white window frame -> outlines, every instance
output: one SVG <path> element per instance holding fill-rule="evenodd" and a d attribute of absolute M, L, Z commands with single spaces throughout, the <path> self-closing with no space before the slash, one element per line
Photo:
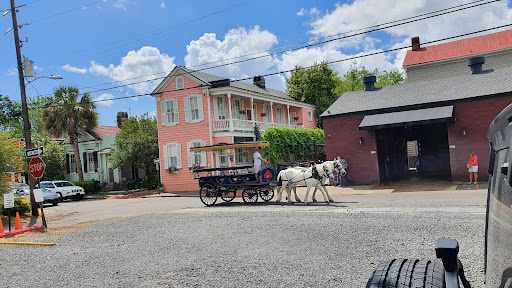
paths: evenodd
<path fill-rule="evenodd" d="M 227 108 L 228 104 L 227 103 L 227 98 L 223 96 L 215 96 L 214 99 L 214 114 L 215 120 L 224 120 L 228 119 L 229 110 Z M 221 106 L 219 104 L 223 105 Z M 219 101 L 220 100 L 221 104 Z"/>
<path fill-rule="evenodd" d="M 285 115 L 284 107 L 280 106 L 276 106 L 276 123 L 279 124 L 286 124 Z"/>
<path fill-rule="evenodd" d="M 271 108 L 269 104 L 263 104 L 263 113 L 266 113 L 266 116 L 263 117 L 263 122 L 269 123 L 273 122 L 271 120 L 272 113 L 271 112 Z"/>
<path fill-rule="evenodd" d="M 94 158 L 94 153 L 92 152 L 86 152 L 87 160 L 87 173 L 96 173 L 96 170 Z"/>
<path fill-rule="evenodd" d="M 194 166 L 195 165 L 202 166 L 200 167 L 205 167 L 209 164 L 207 164 L 207 160 L 206 151 L 200 152 L 190 152 L 190 148 L 206 146 L 206 142 L 201 140 L 194 140 L 188 143 L 187 142 L 188 162 L 188 166 L 189 168 Z"/>
<path fill-rule="evenodd" d="M 296 112 L 290 112 L 290 118 L 291 124 L 296 125 L 298 120 L 293 119 L 298 116 L 297 115 Z"/>
<path fill-rule="evenodd" d="M 176 78 L 176 88 L 177 90 L 184 89 L 184 78 L 183 76 L 179 76 L 177 77 Z"/>
<path fill-rule="evenodd" d="M 308 121 L 311 121 L 309 122 L 313 121 L 313 113 L 312 115 L 313 111 L 311 110 L 307 110 Z"/>
<path fill-rule="evenodd" d="M 203 99 L 202 95 L 197 94 L 193 94 L 184 98 L 185 116 L 186 122 L 189 123 L 195 123 L 200 122 L 204 120 L 203 103 Z"/>
<path fill-rule="evenodd" d="M 240 114 L 240 110 L 244 110 L 244 102 L 242 99 L 238 98 L 234 98 L 233 100 L 232 98 L 232 109 L 233 119 L 238 119 L 243 120 L 245 119 L 245 115 L 244 114 Z"/>
<path fill-rule="evenodd" d="M 162 101 L 161 100 L 161 104 L 162 124 L 164 126 L 173 126 L 179 124 L 179 107 L 178 100 L 176 99 L 170 99 Z M 168 107 L 171 106 L 173 107 Z M 174 121 L 169 121 L 172 120 Z"/>
<path fill-rule="evenodd" d="M 72 174 L 76 174 L 77 172 L 77 166 L 76 159 L 74 153 L 70 153 L 69 160 L 69 173 Z M 71 168 L 74 167 L 74 169 Z M 73 165 L 75 166 L 72 166 Z"/>
<path fill-rule="evenodd" d="M 235 161 L 236 165 L 240 165 L 249 164 L 249 153 L 247 149 L 235 149 Z M 243 155 L 243 151 L 247 151 L 247 155 Z"/>
<path fill-rule="evenodd" d="M 231 162 L 229 158 L 230 154 L 230 151 L 228 150 L 220 150 L 218 153 L 218 167 L 227 167 L 231 166 Z M 223 163 L 224 162 L 226 163 Z"/>
<path fill-rule="evenodd" d="M 167 169 L 171 166 L 174 165 L 177 169 L 181 169 L 182 168 L 181 157 L 181 144 L 174 142 L 176 143 L 168 143 L 168 144 L 164 146 L 164 163 L 165 169 Z"/>

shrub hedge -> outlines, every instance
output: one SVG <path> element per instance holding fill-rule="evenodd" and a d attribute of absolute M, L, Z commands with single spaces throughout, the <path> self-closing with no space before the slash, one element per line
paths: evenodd
<path fill-rule="evenodd" d="M 74 185 L 84 188 L 86 194 L 94 193 L 98 191 L 100 187 L 99 186 L 97 181 L 85 181 L 81 182 L 73 182 Z"/>

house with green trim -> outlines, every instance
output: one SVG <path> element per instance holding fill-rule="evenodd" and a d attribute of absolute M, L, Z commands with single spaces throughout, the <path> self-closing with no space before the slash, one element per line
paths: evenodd
<path fill-rule="evenodd" d="M 123 179 L 123 171 L 120 169 L 113 169 L 107 160 L 110 155 L 116 151 L 115 138 L 120 131 L 120 127 L 110 126 L 97 126 L 95 129 L 83 132 L 79 141 L 79 148 L 84 177 L 84 181 L 98 181 L 101 187 L 112 186 L 116 183 L 121 183 Z M 78 181 L 78 176 L 75 155 L 67 137 L 62 143 L 66 160 L 66 180 L 73 182 Z"/>

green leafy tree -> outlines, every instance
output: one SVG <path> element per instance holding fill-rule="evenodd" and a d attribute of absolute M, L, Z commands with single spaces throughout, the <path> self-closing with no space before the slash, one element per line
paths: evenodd
<path fill-rule="evenodd" d="M 8 193 L 8 182 L 6 177 L 4 177 L 6 172 L 14 172 L 19 171 L 23 168 L 24 162 L 24 158 L 17 157 L 22 151 L 23 147 L 19 145 L 18 139 L 12 137 L 11 133 L 5 132 L 0 132 L 0 206 L 3 206 L 3 194 Z"/>
<path fill-rule="evenodd" d="M 44 147 L 44 153 L 41 157 L 45 165 L 45 172 L 42 177 L 40 181 L 55 180 L 64 179 L 66 175 L 66 169 L 65 156 L 64 152 L 63 147 L 56 142 L 51 139 L 47 133 L 42 133 L 44 134 L 39 134 L 34 137 L 33 142 L 36 146 L 40 147 Z"/>
<path fill-rule="evenodd" d="M 45 130 L 53 137 L 60 137 L 65 133 L 67 134 L 75 156 L 76 165 L 78 171 L 79 181 L 83 181 L 83 171 L 79 151 L 78 141 L 83 131 L 95 128 L 98 122 L 98 115 L 95 110 L 96 106 L 94 103 L 90 94 L 86 93 L 80 97 L 79 89 L 75 87 L 59 87 L 54 94 L 54 104 L 44 109 L 42 113 L 42 118 Z"/>
<path fill-rule="evenodd" d="M 296 66 L 290 77 L 287 81 L 287 87 L 286 91 L 289 96 L 295 100 L 308 102 L 316 105 L 315 112 L 317 122 L 317 126 L 322 127 L 322 119 L 318 116 L 337 100 L 338 96 L 335 90 L 338 87 L 341 80 L 338 75 L 326 62 L 322 62 L 322 63 L 306 69 L 299 66 Z"/>
<path fill-rule="evenodd" d="M 402 72 L 401 73 L 398 69 L 394 69 L 390 71 L 376 69 L 372 70 L 368 70 L 365 66 L 354 61 L 348 71 L 344 74 L 335 90 L 335 93 L 340 96 L 347 92 L 364 90 L 363 78 L 369 76 L 377 76 L 377 82 L 375 83 L 375 87 L 380 88 L 394 85 L 399 84 L 405 82 L 405 78 Z"/>
<path fill-rule="evenodd" d="M 158 133 L 157 122 L 155 118 L 137 117 L 130 117 L 121 125 L 121 130 L 116 136 L 115 142 L 117 149 L 108 160 L 112 164 L 113 168 L 120 168 L 124 166 L 132 166 L 139 168 L 146 168 L 153 164 L 153 160 L 157 158 L 159 153 L 158 142 Z"/>

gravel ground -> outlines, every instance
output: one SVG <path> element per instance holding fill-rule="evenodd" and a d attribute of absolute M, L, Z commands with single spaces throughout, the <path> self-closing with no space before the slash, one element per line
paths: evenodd
<path fill-rule="evenodd" d="M 176 213 L 152 215 L 107 221 L 65 229 L 57 229 L 42 233 L 26 234 L 13 239 L 23 241 L 58 242 L 55 247 L 0 245 L 0 287 L 364 287 L 373 270 L 379 262 L 392 258 L 435 258 L 434 243 L 438 237 L 456 238 L 461 246 L 459 256 L 464 265 L 467 276 L 473 287 L 483 287 L 483 263 L 485 215 L 480 213 L 422 212 L 377 212 L 371 213 L 351 212 L 341 208 L 325 206 L 273 206 L 255 205 L 226 207 L 218 206 L 184 210 Z"/>

